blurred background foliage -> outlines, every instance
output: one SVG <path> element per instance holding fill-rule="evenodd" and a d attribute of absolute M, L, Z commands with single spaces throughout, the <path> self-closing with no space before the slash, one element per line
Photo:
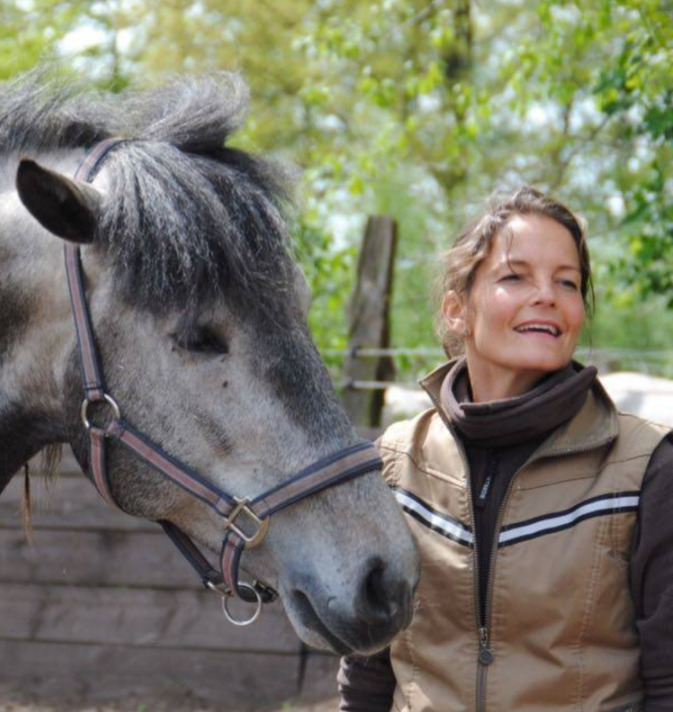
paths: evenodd
<path fill-rule="evenodd" d="M 392 318 L 392 344 L 397 347 L 420 348 L 435 346 L 429 292 L 441 254 L 457 231 L 493 191 L 531 183 L 567 202 L 588 221 L 595 272 L 598 310 L 584 342 L 612 368 L 637 367 L 673 377 L 673 33 L 673 0 L 488 0 L 54 0 L 4 0 L 0 6 L 0 77 L 8 78 L 39 63 L 58 61 L 63 70 L 85 75 L 99 88 L 114 91 L 156 84 L 177 73 L 240 70 L 251 86 L 252 102 L 248 123 L 235 142 L 244 148 L 276 155 L 301 167 L 296 235 L 299 253 L 315 295 L 310 319 L 320 349 L 328 355 L 346 346 L 346 315 L 358 248 L 367 214 L 393 214 L 400 226 Z M 425 369 L 406 359 L 402 370 Z"/>

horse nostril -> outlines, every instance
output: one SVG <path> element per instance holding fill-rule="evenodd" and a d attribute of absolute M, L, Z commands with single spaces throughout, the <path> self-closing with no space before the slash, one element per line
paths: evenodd
<path fill-rule="evenodd" d="M 368 568 L 362 584 L 357 606 L 357 611 L 359 618 L 368 623 L 379 623 L 394 617 L 397 612 L 398 607 L 395 601 L 395 592 L 388 590 L 388 585 L 385 574 L 386 566 L 380 559 L 376 558 L 369 562 Z"/>

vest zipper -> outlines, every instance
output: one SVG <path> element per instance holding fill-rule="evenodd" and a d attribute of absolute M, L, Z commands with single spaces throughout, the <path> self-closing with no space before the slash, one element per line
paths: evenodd
<path fill-rule="evenodd" d="M 479 648 L 477 674 L 477 695 L 476 708 L 478 712 L 485 710 L 486 690 L 487 668 L 493 661 L 494 657 L 492 652 L 489 648 L 489 632 L 487 627 L 479 627 Z"/>
<path fill-rule="evenodd" d="M 477 712 L 483 712 L 486 708 L 486 687 L 487 667 L 494 661 L 494 654 L 490 648 L 491 606 L 494 584 L 494 578 L 498 553 L 499 535 L 503 520 L 515 482 L 522 470 L 540 458 L 534 452 L 530 458 L 514 472 L 511 478 L 497 515 L 490 557 L 488 581 L 484 604 L 485 613 L 484 618 L 484 627 L 479 627 L 479 638 L 480 642 L 478 659 L 477 690 L 477 701 L 476 708 Z M 591 450 L 596 446 L 585 447 L 565 448 L 549 454 L 543 454 L 543 458 L 551 459 L 565 455 L 578 453 Z M 470 514 L 473 526 L 475 526 L 472 504 L 470 502 Z M 475 538 L 475 558 L 477 552 Z M 477 610 L 477 619 L 480 614 Z"/>
<path fill-rule="evenodd" d="M 485 604 L 486 616 L 486 626 L 482 626 L 480 615 L 480 582 L 475 519 L 474 514 L 474 506 L 470 482 L 470 472 L 469 463 L 462 444 L 450 422 L 444 413 L 443 409 L 433 394 L 429 393 L 431 400 L 435 406 L 436 410 L 454 439 L 465 471 L 469 516 L 473 534 L 473 567 L 474 573 L 473 600 L 476 628 L 479 644 L 477 656 L 476 693 L 476 712 L 484 712 L 485 704 L 487 668 L 493 660 L 493 654 L 489 647 L 488 608 L 488 597 Z M 494 557 L 492 552 L 491 559 L 491 574 L 494 567 Z"/>
<path fill-rule="evenodd" d="M 497 515 L 490 557 L 487 589 L 485 593 L 483 627 L 479 618 L 479 611 L 477 607 L 477 613 L 479 640 L 479 647 L 477 677 L 477 687 L 476 712 L 483 712 L 486 708 L 486 690 L 487 668 L 494 660 L 494 654 L 490 648 L 491 602 L 493 593 L 495 569 L 497 560 L 499 535 L 502 522 L 515 481 L 522 469 L 533 461 L 534 457 L 516 470 L 511 478 Z M 475 570 L 477 574 L 475 578 L 478 584 L 478 565 L 476 542 L 475 538 L 474 554 L 475 558 Z M 470 501 L 470 515 L 473 527 L 475 527 L 474 514 Z M 468 491 L 472 488 L 468 487 Z"/>

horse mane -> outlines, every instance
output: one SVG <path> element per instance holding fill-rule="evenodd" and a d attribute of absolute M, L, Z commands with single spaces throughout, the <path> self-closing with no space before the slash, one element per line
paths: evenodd
<path fill-rule="evenodd" d="M 76 83 L 63 83 L 38 70 L 0 88 L 0 153 L 33 155 L 63 149 L 87 148 L 104 139 L 117 136 L 128 140 L 106 156 L 104 163 L 109 183 L 96 239 L 112 257 L 124 298 L 156 313 L 172 307 L 199 306 L 220 296 L 246 309 L 267 308 L 278 302 L 278 291 L 286 291 L 294 278 L 288 234 L 287 211 L 291 203 L 291 180 L 288 168 L 224 144 L 243 121 L 248 107 L 248 88 L 238 74 L 226 73 L 178 79 L 160 89 L 111 95 L 86 91 Z"/>

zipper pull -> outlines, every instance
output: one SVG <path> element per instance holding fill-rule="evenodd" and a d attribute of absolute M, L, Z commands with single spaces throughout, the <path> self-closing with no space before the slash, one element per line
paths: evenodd
<path fill-rule="evenodd" d="M 486 666 L 490 665 L 494 659 L 494 655 L 488 646 L 488 629 L 482 626 L 479 630 L 479 651 L 478 660 L 481 665 Z"/>

